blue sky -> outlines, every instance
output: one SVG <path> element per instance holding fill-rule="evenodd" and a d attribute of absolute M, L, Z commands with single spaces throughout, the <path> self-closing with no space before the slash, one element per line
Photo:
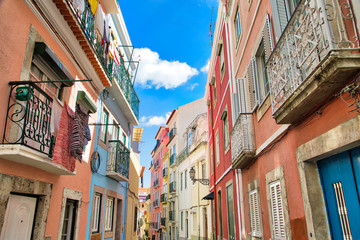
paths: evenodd
<path fill-rule="evenodd" d="M 144 175 L 144 187 L 150 187 L 150 172 L 151 152 L 155 144 L 155 135 L 160 125 L 165 125 L 170 112 L 180 106 L 203 97 L 207 75 L 206 67 L 211 53 L 209 30 L 213 7 L 213 28 L 216 17 L 218 0 L 185 0 L 181 1 L 171 0 L 118 0 L 132 43 L 135 48 L 135 56 L 140 55 L 141 60 L 135 84 L 135 88 L 140 100 L 140 127 L 144 128 L 141 146 L 141 165 L 146 167 Z"/>

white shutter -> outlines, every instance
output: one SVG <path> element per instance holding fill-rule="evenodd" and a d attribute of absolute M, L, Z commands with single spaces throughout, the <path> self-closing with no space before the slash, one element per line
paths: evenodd
<path fill-rule="evenodd" d="M 268 15 L 267 13 L 265 25 L 263 31 L 263 36 L 265 55 L 265 59 L 268 60 L 273 50 L 274 45 L 272 29 L 269 13 Z"/>
<path fill-rule="evenodd" d="M 261 228 L 260 215 L 260 211 L 258 201 L 258 194 L 257 190 L 254 190 L 249 193 L 250 210 L 251 230 L 251 235 L 257 237 L 261 237 L 262 235 Z"/>
<path fill-rule="evenodd" d="M 278 240 L 286 239 L 285 224 L 283 205 L 281 195 L 281 189 L 280 180 L 273 182 L 269 184 L 270 192 L 271 209 L 272 215 L 272 225 L 273 235 L 274 239 L 280 239 Z"/>
<path fill-rule="evenodd" d="M 258 87 L 257 80 L 258 82 L 257 74 L 256 63 L 256 59 L 253 57 L 250 62 L 247 71 L 247 76 L 249 92 L 250 100 L 250 106 L 251 110 L 254 110 L 257 105 L 259 100 L 258 95 Z"/>
<path fill-rule="evenodd" d="M 290 18 L 290 11 L 289 7 L 288 2 L 287 0 L 270 0 L 272 13 L 273 18 L 274 22 L 274 27 L 276 39 L 276 41 L 278 41 L 288 22 Z"/>

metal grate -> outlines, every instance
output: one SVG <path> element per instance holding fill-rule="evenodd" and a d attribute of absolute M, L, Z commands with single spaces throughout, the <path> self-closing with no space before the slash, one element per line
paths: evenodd
<path fill-rule="evenodd" d="M 349 222 L 347 210 L 346 206 L 345 199 L 343 191 L 342 183 L 340 182 L 338 182 L 333 184 L 334 189 L 337 203 L 339 215 L 343 233 L 343 239 L 346 240 L 351 240 L 353 239 L 352 236 Z"/>

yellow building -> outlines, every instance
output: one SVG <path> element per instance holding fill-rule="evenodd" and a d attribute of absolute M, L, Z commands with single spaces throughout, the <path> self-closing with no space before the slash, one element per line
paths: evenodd
<path fill-rule="evenodd" d="M 162 170 L 161 175 L 163 179 L 163 185 L 160 199 L 162 206 L 161 220 L 162 234 L 164 236 L 168 236 L 168 225 L 169 221 L 168 214 L 169 216 L 168 210 L 167 201 L 169 193 L 169 181 L 168 177 L 169 167 L 169 151 L 167 151 L 164 156 L 163 159 Z M 167 239 L 167 238 L 168 237 L 164 238 Z"/>
<path fill-rule="evenodd" d="M 145 238 L 143 239 L 150 239 L 149 237 L 150 221 L 150 207 L 151 203 L 150 198 L 151 187 L 149 187 L 148 190 L 148 194 L 146 198 L 146 207 L 145 222 L 144 220 L 145 226 L 144 230 L 145 234 Z"/>

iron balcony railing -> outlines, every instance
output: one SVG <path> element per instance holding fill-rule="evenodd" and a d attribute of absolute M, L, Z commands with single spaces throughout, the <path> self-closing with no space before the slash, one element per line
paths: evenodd
<path fill-rule="evenodd" d="M 238 161 L 240 161 L 241 168 L 245 165 L 247 160 L 250 160 L 251 157 L 255 157 L 255 151 L 256 151 L 254 138 L 253 125 L 253 118 L 251 114 L 239 114 L 235 124 L 231 132 L 231 148 L 233 167 L 235 162 L 238 166 Z M 238 168 L 236 165 L 235 168 Z"/>
<path fill-rule="evenodd" d="M 75 0 L 65 0 L 72 11 L 76 19 L 94 52 L 97 58 L 104 70 L 109 79 L 115 79 L 122 91 L 136 118 L 138 119 L 139 115 L 139 100 L 132 83 L 130 78 L 129 73 L 124 64 L 124 61 L 121 57 L 121 63 L 119 66 L 110 59 L 105 49 L 105 44 L 101 44 L 101 41 L 95 37 L 95 15 L 91 12 L 91 8 L 90 4 L 88 0 L 84 0 L 84 11 L 82 12 L 77 8 Z"/>
<path fill-rule="evenodd" d="M 166 177 L 168 174 L 168 168 L 167 167 L 163 169 L 162 172 L 162 177 Z"/>
<path fill-rule="evenodd" d="M 176 191 L 176 182 L 174 181 L 170 183 L 169 186 L 169 192 L 171 193 L 175 193 Z"/>
<path fill-rule="evenodd" d="M 160 197 L 160 200 L 162 203 L 167 201 L 167 193 L 162 193 Z"/>
<path fill-rule="evenodd" d="M 109 140 L 108 147 L 108 158 L 107 173 L 113 173 L 113 172 L 117 173 L 121 175 L 127 179 L 129 178 L 129 168 L 130 152 L 121 141 L 117 140 Z"/>
<path fill-rule="evenodd" d="M 176 163 L 176 154 L 172 154 L 170 157 L 170 166 Z"/>
<path fill-rule="evenodd" d="M 267 67 L 269 75 L 271 97 L 273 114 L 294 94 L 301 84 L 307 80 L 314 70 L 321 66 L 322 62 L 332 50 L 350 50 L 355 48 L 359 48 L 359 41 L 354 12 L 352 6 L 351 0 L 346 0 L 342 1 L 336 0 L 301 0 L 281 36 L 267 63 Z"/>
<path fill-rule="evenodd" d="M 187 156 L 189 151 L 188 150 L 188 146 L 186 146 L 178 155 L 176 160 L 178 164 L 179 163 L 182 162 Z"/>
<path fill-rule="evenodd" d="M 10 92 L 7 109 L 4 132 L 2 144 L 20 144 L 28 147 L 52 157 L 55 143 L 55 139 L 51 134 L 50 130 L 52 106 L 52 98 L 33 82 L 27 81 L 20 81 L 16 82 L 9 82 L 10 88 Z"/>
<path fill-rule="evenodd" d="M 175 211 L 169 211 L 169 220 L 171 221 L 175 221 Z"/>
<path fill-rule="evenodd" d="M 170 131 L 169 136 L 169 142 L 176 134 L 176 128 L 172 128 Z"/>
<path fill-rule="evenodd" d="M 161 217 L 161 226 L 164 226 L 165 228 L 166 224 L 166 217 Z"/>

